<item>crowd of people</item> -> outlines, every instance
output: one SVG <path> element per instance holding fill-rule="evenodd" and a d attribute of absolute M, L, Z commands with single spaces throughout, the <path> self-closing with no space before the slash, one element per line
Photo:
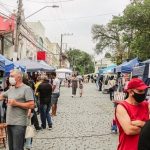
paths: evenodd
<path fill-rule="evenodd" d="M 53 127 L 52 117 L 57 116 L 57 107 L 58 99 L 60 95 L 60 91 L 61 81 L 57 77 L 55 72 L 51 73 L 49 76 L 44 73 L 39 75 L 33 79 L 28 74 L 20 72 L 20 70 L 15 69 L 10 72 L 10 77 L 6 80 L 6 86 L 3 93 L 1 89 L 0 98 L 3 102 L 2 106 L 4 111 L 3 117 L 0 117 L 2 122 L 6 122 L 7 126 L 8 142 L 9 150 L 19 150 L 30 149 L 32 145 L 32 136 L 26 136 L 27 132 L 27 126 L 32 124 L 37 131 L 47 129 L 47 127 L 50 131 Z M 146 99 L 146 95 L 148 87 L 141 79 L 137 78 L 131 78 L 127 75 L 118 78 L 114 75 L 107 77 L 102 76 L 98 77 L 97 76 L 93 77 L 89 76 L 85 77 L 74 74 L 67 77 L 64 81 L 67 88 L 72 88 L 72 94 L 70 94 L 73 98 L 77 95 L 77 91 L 79 88 L 79 96 L 82 97 L 83 93 L 84 83 L 91 81 L 91 83 L 96 83 L 98 86 L 98 90 L 103 91 L 106 84 L 108 87 L 108 92 L 110 95 L 110 99 L 114 104 L 114 117 L 112 121 L 112 126 L 111 130 L 115 133 L 119 132 L 119 141 L 118 150 L 150 150 L 150 145 L 149 143 L 150 137 L 149 133 L 150 129 L 150 123 L 149 119 L 150 113 L 150 103 Z M 121 100 L 116 100 L 115 91 L 125 93 Z"/>
<path fill-rule="evenodd" d="M 28 76 L 28 74 L 23 73 L 19 70 L 15 69 L 10 72 L 10 76 L 7 81 L 6 79 L 7 86 L 8 86 L 6 91 L 1 93 L 0 98 L 0 100 L 3 100 L 3 104 L 7 103 L 5 104 L 6 110 L 7 111 L 3 113 L 6 114 L 3 118 L 2 123 L 6 120 L 7 126 L 8 142 L 9 150 L 24 150 L 24 147 L 29 150 L 31 147 L 32 141 L 32 137 L 28 138 L 25 139 L 26 129 L 30 122 L 33 124 L 36 130 L 46 129 L 48 125 L 48 129 L 52 129 L 52 121 L 51 117 L 56 116 L 57 114 L 57 104 L 60 93 L 60 82 L 58 78 L 57 77 L 55 72 L 51 73 L 51 75 L 48 79 L 48 77 L 46 74 L 42 74 L 38 76 L 37 77 L 36 82 Z M 41 125 L 40 126 L 39 121 L 37 115 L 40 114 Z M 52 109 L 51 113 L 50 115 L 50 109 Z"/>
<path fill-rule="evenodd" d="M 1 120 L 0 121 L 7 124 L 8 144 L 10 150 L 23 150 L 25 147 L 27 150 L 31 149 L 32 143 L 32 135 L 26 136 L 28 128 L 32 124 L 37 131 L 43 130 L 47 128 L 51 130 L 53 126 L 52 117 L 57 116 L 57 107 L 58 99 L 60 95 L 61 80 L 57 78 L 56 72 L 52 72 L 49 76 L 44 73 L 40 74 L 33 78 L 28 73 L 22 73 L 19 69 L 15 69 L 10 72 L 10 76 L 6 80 L 6 86 L 4 92 L 1 90 L 0 98 L 1 102 L 1 106 L 3 109 L 3 114 L 0 115 Z M 83 91 L 83 77 L 78 78 L 77 74 L 73 74 L 67 77 L 67 82 L 68 88 L 71 87 L 72 89 L 72 97 L 75 97 L 77 94 L 77 89 L 79 89 L 79 96 L 82 97 Z"/>
<path fill-rule="evenodd" d="M 84 76 L 79 75 L 75 74 L 71 74 L 73 75 L 68 75 L 64 81 L 64 86 L 70 88 L 72 88 L 72 98 L 76 96 L 77 94 L 77 89 L 79 92 L 79 96 L 82 97 L 83 93 L 83 84 L 85 81 L 85 80 Z"/>

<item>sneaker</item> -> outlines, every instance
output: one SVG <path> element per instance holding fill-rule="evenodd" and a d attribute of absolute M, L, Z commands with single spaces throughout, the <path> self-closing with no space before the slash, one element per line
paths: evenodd
<path fill-rule="evenodd" d="M 49 125 L 48 128 L 50 131 L 52 129 L 52 125 Z"/>
<path fill-rule="evenodd" d="M 36 129 L 37 131 L 42 130 L 42 127 L 37 127 Z"/>

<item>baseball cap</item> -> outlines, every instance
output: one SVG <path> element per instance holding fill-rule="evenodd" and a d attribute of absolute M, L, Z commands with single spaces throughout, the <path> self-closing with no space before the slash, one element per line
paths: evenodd
<path fill-rule="evenodd" d="M 127 87 L 127 91 L 129 89 L 131 89 L 144 90 L 148 88 L 149 86 L 146 85 L 141 79 L 137 78 L 134 78 L 130 80 Z"/>

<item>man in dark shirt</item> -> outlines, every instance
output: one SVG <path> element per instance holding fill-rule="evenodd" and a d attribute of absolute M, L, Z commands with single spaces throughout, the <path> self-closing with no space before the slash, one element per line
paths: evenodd
<path fill-rule="evenodd" d="M 50 112 L 51 101 L 52 87 L 49 83 L 48 77 L 44 75 L 44 76 L 41 77 L 42 81 L 42 83 L 38 86 L 37 91 L 39 93 L 40 107 L 40 114 L 42 125 L 41 125 L 43 129 L 46 129 L 46 119 L 48 123 L 48 128 L 51 129 L 52 129 L 52 124 L 51 117 L 49 112 Z"/>

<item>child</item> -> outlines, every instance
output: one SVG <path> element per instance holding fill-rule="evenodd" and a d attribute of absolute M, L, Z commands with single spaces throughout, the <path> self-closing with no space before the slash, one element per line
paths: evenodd
<path fill-rule="evenodd" d="M 114 118 L 111 125 L 111 131 L 112 133 L 116 133 L 117 135 L 117 127 L 116 120 Z"/>
<path fill-rule="evenodd" d="M 83 91 L 83 81 L 81 80 L 79 80 L 79 89 L 80 97 L 82 97 Z"/>

